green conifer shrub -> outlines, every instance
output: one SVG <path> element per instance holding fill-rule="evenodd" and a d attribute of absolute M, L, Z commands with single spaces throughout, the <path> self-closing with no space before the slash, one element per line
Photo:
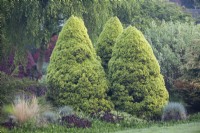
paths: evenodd
<path fill-rule="evenodd" d="M 50 87 L 48 94 L 48 98 L 53 101 L 53 103 L 60 106 L 63 105 L 67 105 L 71 106 L 75 109 L 84 111 L 89 113 L 97 111 L 99 109 L 104 110 L 108 110 L 112 108 L 112 103 L 105 99 L 107 89 L 108 91 L 107 81 L 105 77 L 105 73 L 99 59 L 91 42 L 87 33 L 87 30 L 82 20 L 76 17 L 72 16 L 68 20 L 64 26 L 63 26 L 62 30 L 59 35 L 58 40 L 52 54 L 50 59 L 50 63 L 47 70 L 47 82 L 49 83 Z"/>
<path fill-rule="evenodd" d="M 168 98 L 168 93 L 165 87 L 163 77 L 160 73 L 160 68 L 158 62 L 155 57 L 153 53 L 152 48 L 146 40 L 141 32 L 135 28 L 130 25 L 118 38 L 113 50 L 112 56 L 110 60 L 108 65 L 109 73 L 108 77 L 110 81 L 111 85 L 111 89 L 109 93 L 114 104 L 116 109 L 120 110 L 145 118 L 151 118 L 156 116 L 161 115 L 162 108 L 167 104 Z"/>
<path fill-rule="evenodd" d="M 103 29 L 103 30 L 100 35 L 97 42 L 96 47 L 97 54 L 101 57 L 102 61 L 102 66 L 103 66 L 105 71 L 107 72 L 108 67 L 108 63 L 111 57 L 112 53 L 112 49 L 115 43 L 118 36 L 123 32 L 123 28 L 121 23 L 119 19 L 117 17 L 113 17 L 109 19 L 106 23 Z"/>

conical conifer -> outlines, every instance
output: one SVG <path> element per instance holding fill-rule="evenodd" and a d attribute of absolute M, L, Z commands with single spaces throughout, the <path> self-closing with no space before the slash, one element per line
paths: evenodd
<path fill-rule="evenodd" d="M 169 96 L 164 83 L 163 77 L 160 73 L 160 68 L 157 60 L 154 55 L 151 47 L 141 32 L 135 28 L 130 25 L 118 38 L 116 43 L 113 49 L 112 57 L 109 62 L 108 66 L 109 70 L 109 75 L 108 75 L 111 85 L 111 97 L 116 109 L 122 110 L 132 114 L 134 114 L 140 117 L 146 117 L 151 118 L 160 114 L 162 109 L 168 101 Z"/>
<path fill-rule="evenodd" d="M 108 110 L 112 108 L 112 104 L 106 100 L 106 91 L 108 90 L 107 81 L 105 77 L 105 73 L 97 56 L 90 39 L 89 38 L 86 27 L 84 26 L 84 22 L 80 19 L 76 17 L 72 16 L 68 20 L 63 27 L 59 35 L 58 40 L 52 54 L 48 68 L 47 73 L 47 80 L 50 85 L 50 89 L 48 95 L 48 96 L 55 104 L 60 105 L 68 105 L 73 107 L 76 109 L 91 113 L 96 111 L 100 109 L 101 110 Z"/>
<path fill-rule="evenodd" d="M 116 17 L 111 17 L 106 23 L 99 37 L 96 45 L 96 49 L 97 53 L 100 57 L 102 61 L 102 65 L 104 68 L 105 72 L 107 72 L 108 68 L 108 63 L 111 57 L 112 53 L 112 49 L 115 43 L 118 36 L 123 32 L 123 28 L 121 23 L 119 19 Z"/>

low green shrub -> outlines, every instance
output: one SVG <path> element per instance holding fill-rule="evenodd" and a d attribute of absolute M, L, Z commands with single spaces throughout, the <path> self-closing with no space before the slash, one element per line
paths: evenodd
<path fill-rule="evenodd" d="M 191 115 L 189 115 L 189 119 L 187 120 L 192 121 L 200 121 L 200 112 L 196 113 Z"/>
<path fill-rule="evenodd" d="M 0 132 L 3 133 L 8 133 L 9 132 L 7 128 L 3 127 L 0 126 Z"/>
<path fill-rule="evenodd" d="M 163 121 L 172 121 L 172 120 L 176 121 L 181 120 L 185 120 L 187 118 L 186 111 L 185 107 L 180 103 L 175 102 L 172 102 L 168 103 L 164 108 L 162 118 Z"/>
<path fill-rule="evenodd" d="M 0 72 L 0 107 L 4 105 L 2 104 L 6 104 L 10 102 L 11 102 L 12 99 L 14 94 L 17 90 L 17 87 L 15 87 L 19 84 L 17 83 L 18 81 L 13 80 L 13 78 L 9 76 L 2 72 Z"/>
<path fill-rule="evenodd" d="M 11 76 L 4 74 L 6 73 L 0 72 L 0 106 L 11 103 L 13 101 L 16 94 L 23 93 L 24 95 L 24 93 L 32 95 L 41 96 L 45 95 L 47 88 L 45 84 L 39 83 L 37 82 L 26 78 L 22 79 L 15 78 Z"/>

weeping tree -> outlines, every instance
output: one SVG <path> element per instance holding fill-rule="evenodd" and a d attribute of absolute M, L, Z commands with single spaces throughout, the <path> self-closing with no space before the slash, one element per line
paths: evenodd
<path fill-rule="evenodd" d="M 115 43 L 118 36 L 122 33 L 123 29 L 122 25 L 120 21 L 117 17 L 113 17 L 109 19 L 106 23 L 103 29 L 103 30 L 100 35 L 97 42 L 96 47 L 97 54 L 101 57 L 102 62 L 102 66 L 103 66 L 105 71 L 107 72 L 108 67 L 108 63 L 111 57 L 112 53 L 112 49 Z"/>
<path fill-rule="evenodd" d="M 52 33 L 55 32 L 59 32 L 64 21 L 68 18 L 73 14 L 80 17 L 84 18 L 85 21 L 87 21 L 87 26 L 89 29 L 89 33 L 92 37 L 93 41 L 98 36 L 98 32 L 100 32 L 104 23 L 110 14 L 109 6 L 109 1 L 105 2 L 99 0 L 95 1 L 85 2 L 87 1 L 76 0 L 78 1 L 70 0 L 66 1 L 66 0 L 55 1 L 51 0 L 40 0 L 42 1 L 34 0 L 30 1 L 24 0 L 16 1 L 2 0 L 0 2 L 0 6 L 1 14 L 0 12 L 1 26 L 0 33 L 2 54 L 1 59 L 3 58 L 7 60 L 9 54 L 11 50 L 15 51 L 15 64 L 26 64 L 26 51 L 27 47 L 29 49 L 33 47 L 39 48 L 40 47 L 47 44 L 49 40 Z M 98 19 L 103 18 L 105 19 Z"/>
<path fill-rule="evenodd" d="M 46 44 L 48 41 L 50 37 L 49 37 L 52 32 L 54 32 L 58 31 L 59 27 L 58 26 L 56 5 L 51 1 L 47 0 L 39 1 L 34 0 L 30 2 L 31 1 L 24 0 L 18 1 L 14 1 L 2 0 L 0 6 L 2 10 L 1 15 L 1 16 L 3 20 L 2 23 L 3 27 L 1 29 L 1 45 L 2 53 L 1 60 L 5 60 L 4 61 L 8 67 L 12 67 L 10 69 L 14 70 L 13 68 L 14 66 L 23 65 L 25 66 L 27 63 L 27 54 L 26 49 L 31 50 L 32 47 L 38 48 L 39 47 Z M 55 12 L 49 12 L 53 10 Z M 10 57 L 10 56 L 15 56 L 11 58 Z M 13 72 L 12 70 L 11 73 Z"/>
<path fill-rule="evenodd" d="M 111 85 L 111 89 L 109 93 L 114 104 L 116 109 L 125 111 L 129 113 L 134 114 L 140 117 L 150 118 L 158 116 L 161 112 L 162 109 L 167 102 L 169 97 L 164 82 L 163 77 L 160 73 L 160 67 L 157 61 L 149 44 L 144 37 L 142 33 L 133 27 L 129 26 L 118 38 L 113 50 L 112 56 L 110 60 L 108 65 L 109 71 L 109 75 L 108 75 Z"/>
<path fill-rule="evenodd" d="M 107 81 L 105 77 L 105 73 L 98 58 L 91 42 L 87 33 L 87 30 L 82 20 L 76 17 L 72 16 L 67 21 L 63 27 L 59 35 L 58 41 L 50 59 L 50 63 L 48 67 L 47 74 L 47 80 L 50 86 L 50 89 L 48 95 L 49 99 L 56 105 L 68 105 L 72 106 L 76 109 L 91 113 L 91 112 L 95 112 L 100 109 L 101 110 L 109 110 L 112 108 L 112 104 L 106 99 L 106 91 L 108 90 Z"/>
<path fill-rule="evenodd" d="M 112 15 L 112 9 L 111 11 L 112 6 L 109 0 L 83 0 L 82 2 L 83 8 L 84 6 L 84 11 L 82 13 L 82 17 L 84 20 L 86 28 L 87 26 L 88 32 L 88 33 L 92 41 L 92 42 L 96 42 L 100 33 L 102 30 L 105 23 Z"/>

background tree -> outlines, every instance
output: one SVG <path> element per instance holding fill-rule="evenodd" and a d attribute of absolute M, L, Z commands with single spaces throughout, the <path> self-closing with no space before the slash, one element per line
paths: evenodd
<path fill-rule="evenodd" d="M 109 15 L 107 11 L 107 6 L 106 2 L 95 1 L 89 2 L 78 0 L 79 1 L 68 0 L 70 1 L 60 0 L 62 1 L 45 0 L 39 1 L 35 0 L 31 1 L 24 0 L 18 1 L 14 1 L 2 0 L 0 5 L 1 9 L 1 16 L 2 22 L 1 33 L 3 52 L 4 57 L 9 57 L 6 55 L 10 54 L 10 50 L 15 47 L 16 55 L 15 59 L 20 63 L 24 64 L 25 59 L 21 57 L 24 57 L 26 52 L 24 51 L 31 46 L 40 47 L 40 45 L 45 45 L 49 40 L 50 36 L 53 32 L 57 32 L 60 30 L 63 23 L 65 19 L 69 18 L 73 14 L 84 18 L 84 20 L 87 20 L 87 25 L 89 29 L 89 34 L 95 36 L 93 38 L 97 37 L 97 31 L 99 31 L 105 22 L 107 18 L 105 14 Z M 96 19 L 98 18 L 106 18 L 104 19 Z M 105 17 L 101 17 L 102 14 Z"/>
<path fill-rule="evenodd" d="M 193 79 L 198 79 L 200 76 L 200 49 L 199 44 L 200 46 L 200 40 L 197 38 L 193 40 L 191 40 L 191 45 L 187 47 L 185 56 L 186 64 L 185 63 L 184 67 L 186 71 L 185 75 L 183 76 L 187 77 L 185 78 L 190 80 Z M 198 24 L 198 28 L 200 28 L 199 26 Z"/>
<path fill-rule="evenodd" d="M 111 85 L 111 90 L 110 92 L 111 98 L 116 108 L 117 109 L 125 111 L 129 113 L 134 114 L 140 117 L 150 118 L 160 114 L 162 109 L 168 100 L 168 93 L 165 87 L 163 78 L 160 72 L 160 68 L 158 63 L 149 44 L 144 37 L 142 33 L 133 27 L 129 26 L 119 37 L 113 49 L 113 53 L 108 65 L 109 71 L 109 78 Z"/>
<path fill-rule="evenodd" d="M 163 20 L 168 21 L 178 21 L 182 22 L 193 21 L 190 14 L 186 13 L 183 8 L 179 6 L 174 3 L 170 2 L 166 0 L 121 0 L 119 1 L 110 1 L 112 5 L 113 14 L 118 17 L 123 24 L 127 26 L 128 25 L 133 25 L 137 28 L 143 31 L 145 31 L 146 28 L 150 27 L 150 25 L 153 20 L 159 23 Z"/>
<path fill-rule="evenodd" d="M 106 23 L 103 29 L 103 30 L 100 35 L 97 42 L 96 47 L 97 54 L 101 57 L 102 62 L 102 66 L 103 66 L 105 71 L 107 72 L 108 67 L 108 63 L 111 57 L 112 53 L 112 48 L 113 48 L 117 38 L 123 31 L 123 29 L 122 25 L 120 21 L 117 17 L 111 17 Z"/>
<path fill-rule="evenodd" d="M 198 40 L 199 37 L 200 39 L 199 30 L 199 26 L 194 24 L 195 23 L 186 23 L 174 22 L 176 23 L 170 22 L 164 22 L 163 21 L 161 25 L 155 24 L 157 23 L 152 22 L 151 27 L 147 29 L 146 30 L 145 35 L 147 39 L 151 45 L 153 49 L 154 53 L 158 60 L 160 65 L 161 65 L 161 73 L 164 75 L 167 86 L 170 89 L 172 86 L 173 80 L 174 80 L 182 76 L 185 72 L 183 68 L 186 61 L 187 56 L 185 55 L 190 51 L 187 51 L 188 48 L 192 46 L 194 40 Z"/>
<path fill-rule="evenodd" d="M 106 91 L 108 90 L 107 81 L 105 77 L 105 72 L 104 72 L 100 62 L 98 59 L 95 51 L 87 33 L 87 30 L 82 20 L 76 17 L 72 16 L 68 20 L 64 26 L 63 26 L 62 30 L 59 35 L 58 41 L 52 54 L 48 68 L 47 75 L 47 80 L 50 86 L 49 95 L 48 95 L 54 104 L 61 105 L 72 105 L 75 109 L 79 109 L 88 112 L 96 112 L 98 109 L 103 110 L 107 110 L 112 108 L 111 103 L 105 99 L 106 97 Z"/>

